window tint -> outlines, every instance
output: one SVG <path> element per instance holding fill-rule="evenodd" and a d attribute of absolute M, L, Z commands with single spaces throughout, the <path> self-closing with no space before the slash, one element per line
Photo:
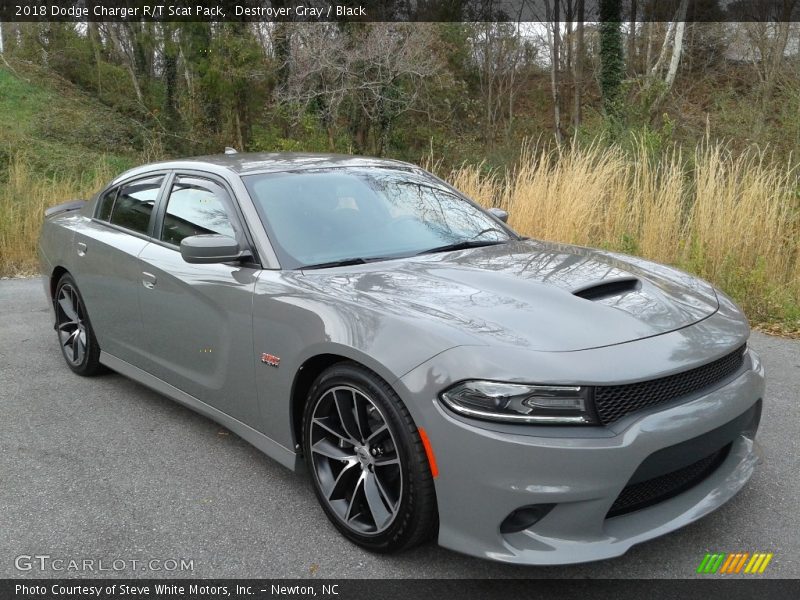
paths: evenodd
<path fill-rule="evenodd" d="M 135 181 L 121 186 L 111 211 L 110 222 L 139 233 L 147 233 L 150 219 L 157 196 L 163 180 L 163 176 Z"/>
<path fill-rule="evenodd" d="M 185 237 L 204 234 L 219 234 L 236 238 L 235 231 L 225 207 L 226 194 L 220 187 L 213 183 L 184 178 L 178 178 L 172 187 L 165 213 L 161 234 L 161 240 L 178 246 Z"/>
<path fill-rule="evenodd" d="M 97 212 L 97 218 L 104 221 L 108 221 L 110 217 L 114 202 L 118 189 L 115 187 L 108 191 L 99 198 Z"/>

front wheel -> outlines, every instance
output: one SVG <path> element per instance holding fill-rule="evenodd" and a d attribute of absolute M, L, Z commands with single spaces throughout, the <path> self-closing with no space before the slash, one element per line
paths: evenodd
<path fill-rule="evenodd" d="M 99 360 L 100 350 L 88 317 L 83 300 L 71 275 L 65 274 L 60 279 L 56 288 L 54 304 L 56 321 L 55 325 L 61 350 L 65 360 L 70 369 L 76 373 L 85 376 L 90 376 L 96 374 L 102 370 Z"/>
<path fill-rule="evenodd" d="M 420 436 L 407 410 L 391 387 L 373 373 L 355 363 L 339 363 L 325 371 L 312 386 L 304 414 L 303 433 L 304 453 L 310 469 L 315 492 L 328 518 L 348 539 L 369 550 L 387 553 L 409 548 L 435 536 L 438 519 L 432 475 Z"/>

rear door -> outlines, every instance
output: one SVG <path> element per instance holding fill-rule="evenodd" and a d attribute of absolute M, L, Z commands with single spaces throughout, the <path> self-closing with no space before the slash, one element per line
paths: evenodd
<path fill-rule="evenodd" d="M 148 371 L 179 389 L 257 429 L 261 428 L 255 392 L 252 322 L 252 305 L 255 282 L 260 270 L 257 264 L 230 263 L 201 265 L 185 263 L 180 253 L 180 240 L 191 235 L 217 233 L 236 238 L 244 249 L 251 247 L 227 184 L 220 179 L 188 173 L 177 173 L 169 184 L 160 204 L 151 242 L 140 253 L 141 264 L 139 293 L 147 353 Z"/>
<path fill-rule="evenodd" d="M 141 264 L 138 255 L 146 247 L 155 216 L 154 208 L 167 174 L 159 173 L 136 177 L 106 190 L 99 198 L 93 218 L 77 229 L 73 244 L 78 259 L 74 274 L 101 348 L 106 352 L 140 367 L 143 356 L 142 324 L 138 289 L 141 285 Z"/>

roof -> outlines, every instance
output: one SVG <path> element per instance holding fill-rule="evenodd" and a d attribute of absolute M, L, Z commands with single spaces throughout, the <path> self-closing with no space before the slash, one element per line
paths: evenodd
<path fill-rule="evenodd" d="M 354 167 L 400 167 L 407 168 L 414 165 L 395 160 L 337 154 L 289 153 L 237 153 L 233 154 L 220 154 L 194 157 L 151 164 L 147 167 L 160 166 L 164 168 L 184 168 L 209 164 L 228 169 L 240 174 L 271 172 L 309 168 Z"/>
<path fill-rule="evenodd" d="M 406 169 L 412 169 L 418 172 L 422 172 L 421 168 L 410 163 L 389 159 L 336 154 L 290 153 L 236 153 L 234 154 L 221 154 L 184 158 L 145 164 L 129 170 L 117 176 L 104 189 L 129 179 L 146 175 L 155 171 L 176 170 L 197 170 L 224 176 L 228 173 L 235 173 L 239 176 L 262 173 L 280 172 L 319 168 L 368 167 Z"/>

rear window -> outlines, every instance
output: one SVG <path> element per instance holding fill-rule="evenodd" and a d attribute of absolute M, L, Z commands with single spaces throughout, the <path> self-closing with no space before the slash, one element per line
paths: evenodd
<path fill-rule="evenodd" d="M 148 230 L 151 216 L 164 176 L 139 180 L 125 184 L 120 187 L 112 206 L 108 220 L 111 223 L 138 233 L 146 234 Z M 106 209 L 105 204 L 101 204 L 100 208 L 101 214 Z M 98 218 L 104 218 L 100 214 Z"/>

